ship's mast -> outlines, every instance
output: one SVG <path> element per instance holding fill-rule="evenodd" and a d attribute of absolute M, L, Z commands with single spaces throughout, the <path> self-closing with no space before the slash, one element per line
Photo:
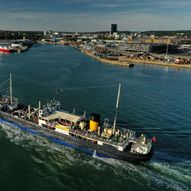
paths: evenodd
<path fill-rule="evenodd" d="M 40 111 L 41 107 L 41 101 L 39 101 L 39 105 L 38 108 Z"/>
<path fill-rule="evenodd" d="M 117 99 L 116 104 L 116 111 L 114 119 L 113 128 L 113 133 L 115 133 L 116 124 L 118 112 L 119 103 L 120 95 L 121 88 L 121 84 L 119 84 L 118 91 Z"/>
<path fill-rule="evenodd" d="M 29 121 L 31 117 L 31 108 L 29 104 L 28 106 L 28 117 Z"/>
<path fill-rule="evenodd" d="M 12 74 L 10 72 L 10 103 L 12 106 L 13 100 L 12 93 L 13 95 L 12 88 Z"/>
<path fill-rule="evenodd" d="M 38 117 L 41 117 L 42 116 L 41 105 L 41 101 L 39 101 L 38 106 Z"/>

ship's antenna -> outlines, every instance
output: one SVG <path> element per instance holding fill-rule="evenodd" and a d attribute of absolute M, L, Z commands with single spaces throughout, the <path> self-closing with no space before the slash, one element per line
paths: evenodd
<path fill-rule="evenodd" d="M 117 117 L 118 113 L 119 102 L 120 96 L 121 87 L 121 83 L 119 83 L 118 92 L 116 104 L 116 111 L 114 119 L 113 128 L 113 134 L 114 134 L 116 126 Z"/>
<path fill-rule="evenodd" d="M 10 103 L 12 106 L 13 100 L 12 93 L 13 95 L 12 86 L 12 74 L 10 72 Z"/>
<path fill-rule="evenodd" d="M 42 101 L 39 101 L 38 106 L 38 118 L 41 117 L 42 117 L 41 102 Z"/>
<path fill-rule="evenodd" d="M 40 111 L 41 107 L 41 101 L 39 101 L 39 105 L 38 108 Z"/>
<path fill-rule="evenodd" d="M 28 117 L 30 121 L 31 113 L 31 108 L 29 104 L 28 107 Z"/>

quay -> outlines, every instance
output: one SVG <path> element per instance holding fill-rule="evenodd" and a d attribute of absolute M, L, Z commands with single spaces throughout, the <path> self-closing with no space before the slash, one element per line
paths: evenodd
<path fill-rule="evenodd" d="M 17 52 L 19 53 L 27 51 L 33 44 L 33 41 L 26 39 L 21 39 L 17 40 L 6 40 L 0 41 L 0 52 L 7 53 L 12 53 Z"/>
<path fill-rule="evenodd" d="M 60 44 L 68 46 L 70 46 L 93 58 L 104 63 L 111 64 L 118 66 L 127 67 L 132 67 L 137 64 L 152 65 L 156 65 L 166 67 L 176 68 L 187 69 L 191 69 L 191 62 L 187 63 L 188 64 L 178 63 L 172 62 L 171 60 L 166 62 L 164 58 L 162 59 L 155 60 L 142 58 L 140 57 L 135 57 L 131 58 L 131 57 L 126 55 L 121 56 L 117 56 L 115 60 L 113 59 L 112 61 L 111 59 L 97 56 L 94 51 L 85 49 L 86 48 L 81 47 L 73 42 L 69 42 L 59 41 L 57 42 L 45 42 L 45 43 L 50 44 Z M 44 42 L 37 41 L 39 42 L 37 43 L 44 43 Z"/>
<path fill-rule="evenodd" d="M 131 58 L 131 53 L 126 52 L 122 51 L 121 52 L 122 55 L 117 55 L 110 59 L 109 57 L 104 56 L 102 57 L 96 54 L 97 53 L 96 51 L 91 49 L 87 49 L 86 47 L 82 46 L 83 44 L 75 42 L 60 40 L 62 41 L 53 42 L 49 41 L 41 42 L 43 41 L 38 41 L 38 43 L 45 44 L 43 43 L 52 44 L 60 44 L 68 46 L 70 46 L 95 59 L 101 62 L 118 66 L 127 67 L 134 67 L 134 65 L 139 64 L 152 65 L 156 65 L 164 67 L 178 68 L 187 69 L 191 69 L 191 59 L 189 58 L 180 58 L 175 55 L 172 57 L 175 57 L 170 59 L 169 60 L 170 56 L 166 60 L 165 55 L 160 55 L 150 54 L 146 56 L 137 56 L 135 53 Z"/>
<path fill-rule="evenodd" d="M 176 64 L 172 62 L 156 61 L 151 61 L 138 59 L 134 59 L 126 58 L 126 61 L 131 63 L 138 64 L 154 65 L 162 66 L 167 67 L 178 68 L 187 69 L 191 69 L 191 64 Z"/>
<path fill-rule="evenodd" d="M 157 60 L 158 61 L 140 59 L 138 58 L 129 58 L 125 56 L 120 56 L 119 55 L 118 60 L 111 60 L 103 58 L 102 58 L 95 56 L 93 52 L 82 48 L 79 48 L 81 52 L 85 53 L 85 54 L 94 58 L 102 62 L 111 64 L 121 66 L 129 67 L 133 67 L 135 63 L 136 64 L 154 65 L 162 66 L 167 67 L 179 68 L 190 69 L 191 69 L 191 64 L 177 64 L 173 62 L 168 62 Z"/>
<path fill-rule="evenodd" d="M 101 58 L 97 56 L 95 56 L 93 52 L 85 50 L 86 49 L 81 48 L 80 51 L 91 57 L 96 59 L 104 63 L 111 64 L 115 65 L 128 67 L 132 67 L 134 66 L 133 62 L 126 61 L 112 60 L 104 58 Z"/>
<path fill-rule="evenodd" d="M 33 44 L 34 43 L 30 40 L 24 39 L 20 39 L 22 40 L 16 40 L 12 42 L 11 41 L 11 46 L 14 51 L 18 52 L 18 53 L 27 51 Z"/>

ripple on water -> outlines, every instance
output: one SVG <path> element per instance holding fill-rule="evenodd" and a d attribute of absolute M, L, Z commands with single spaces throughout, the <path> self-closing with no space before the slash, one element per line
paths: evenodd
<path fill-rule="evenodd" d="M 39 166 L 45 166 L 42 168 L 37 168 L 38 173 L 46 177 L 44 178 L 48 180 L 54 177 L 54 183 L 57 183 L 61 187 L 65 187 L 66 189 L 70 189 L 62 181 L 63 177 L 69 181 L 74 181 L 73 178 L 74 178 L 71 174 L 63 173 L 63 171 L 67 172 L 67 169 L 73 168 L 88 168 L 89 165 L 99 171 L 105 172 L 109 169 L 113 172 L 116 178 L 134 182 L 134 184 L 141 186 L 147 185 L 150 190 L 157 190 L 162 188 L 169 190 L 178 190 L 182 191 L 185 190 L 189 190 L 191 183 L 191 162 L 182 159 L 178 162 L 172 158 L 170 163 L 164 160 L 171 158 L 163 153 L 159 153 L 162 157 L 164 162 L 160 161 L 160 159 L 155 160 L 155 158 L 148 163 L 144 164 L 136 165 L 126 162 L 113 159 L 105 159 L 97 157 L 94 159 L 90 157 L 84 155 L 70 149 L 65 148 L 49 141 L 41 137 L 31 135 L 20 130 L 6 125 L 2 125 L 2 127 L 6 133 L 8 138 L 13 142 L 24 147 L 30 151 L 32 160 Z M 90 180 L 89 184 L 92 184 Z"/>

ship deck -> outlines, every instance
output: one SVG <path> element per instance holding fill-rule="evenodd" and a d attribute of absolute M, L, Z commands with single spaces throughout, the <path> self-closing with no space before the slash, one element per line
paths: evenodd
<path fill-rule="evenodd" d="M 124 140 L 120 142 L 115 140 L 112 138 L 105 138 L 100 136 L 96 134 L 94 134 L 87 132 L 83 132 L 79 130 L 70 130 L 69 133 L 74 136 L 84 139 L 89 140 L 93 142 L 100 142 L 100 143 L 116 147 L 117 145 L 117 147 L 121 146 L 120 147 L 130 143 L 131 142 L 133 142 L 136 141 L 131 138 L 124 139 Z"/>

